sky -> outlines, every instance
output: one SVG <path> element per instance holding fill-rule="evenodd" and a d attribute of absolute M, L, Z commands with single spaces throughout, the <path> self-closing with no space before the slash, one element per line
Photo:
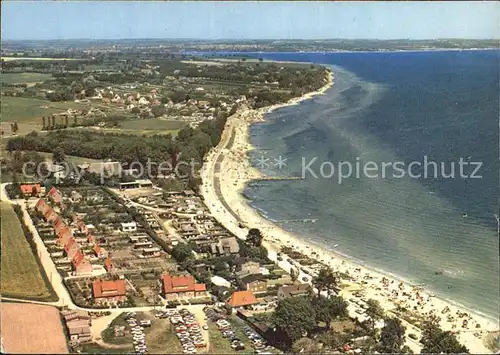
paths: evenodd
<path fill-rule="evenodd" d="M 260 2 L 247 1 L 227 2 L 94 2 L 88 1 L 78 2 L 15 1 L 1 1 L 2 18 L 1 27 L 3 40 L 26 39 L 107 39 L 142 38 L 243 39 L 325 39 L 329 38 L 418 39 L 455 38 L 495 39 L 500 38 L 500 2 L 443 2 L 439 1 L 419 2 Z"/>

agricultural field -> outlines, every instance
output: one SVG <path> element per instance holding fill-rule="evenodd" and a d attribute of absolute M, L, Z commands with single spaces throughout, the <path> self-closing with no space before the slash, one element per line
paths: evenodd
<path fill-rule="evenodd" d="M 73 58 L 64 58 L 36 57 L 2 57 L 0 58 L 6 62 L 15 60 L 22 61 L 26 61 L 30 60 L 41 61 L 66 61 L 81 60 L 83 59 Z"/>
<path fill-rule="evenodd" d="M 18 124 L 23 123 L 41 127 L 42 125 L 41 117 L 63 112 L 70 108 L 79 109 L 90 106 L 73 102 L 51 102 L 46 100 L 18 97 L 13 97 L 3 96 L 1 102 L 2 122 L 16 121 Z"/>
<path fill-rule="evenodd" d="M 68 349 L 65 336 L 58 309 L 56 307 L 23 303 L 14 303 L 6 302 L 1 304 L 2 308 L 1 326 L 2 332 L 2 352 L 9 353 L 42 354 L 68 354 Z"/>
<path fill-rule="evenodd" d="M 34 73 L 3 73 L 2 76 L 2 84 L 26 84 L 29 86 L 33 85 L 36 83 L 43 82 L 52 78 L 52 74 Z"/>
<path fill-rule="evenodd" d="M 42 272 L 22 229 L 21 224 L 11 205 L 5 202 L 1 202 L 1 249 L 2 253 L 1 264 L 1 291 L 2 295 L 7 297 L 24 298 L 43 300 L 51 300 L 52 296 L 42 276 Z"/>

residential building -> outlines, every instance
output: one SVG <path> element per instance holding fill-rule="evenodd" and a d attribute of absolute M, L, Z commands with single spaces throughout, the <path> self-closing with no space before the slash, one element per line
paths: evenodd
<path fill-rule="evenodd" d="M 241 286 L 244 290 L 251 291 L 254 293 L 259 293 L 266 292 L 267 290 L 267 280 L 260 274 L 251 274 L 240 279 L 239 282 Z"/>
<path fill-rule="evenodd" d="M 61 312 L 65 321 L 66 326 L 71 341 L 75 341 L 79 343 L 86 342 L 90 341 L 92 339 L 90 327 L 91 322 L 91 318 L 87 312 L 70 310 L 66 310 Z"/>
<path fill-rule="evenodd" d="M 239 252 L 239 245 L 235 237 L 228 237 L 224 238 L 221 238 L 217 241 L 211 244 L 210 245 L 211 253 L 215 255 L 225 255 L 238 254 Z"/>
<path fill-rule="evenodd" d="M 175 300 L 209 297 L 207 292 L 205 284 L 197 284 L 193 276 L 189 275 L 181 276 L 173 276 L 167 273 L 163 275 L 161 280 L 162 284 L 162 293 L 165 298 L 170 301 Z"/>
<path fill-rule="evenodd" d="M 98 244 L 95 244 L 94 249 L 94 251 L 96 255 L 99 259 L 104 259 L 108 257 L 108 252 L 102 247 Z"/>
<path fill-rule="evenodd" d="M 76 274 L 76 275 L 91 274 L 93 270 L 92 266 L 88 260 L 85 257 L 82 251 L 78 250 L 72 261 L 73 268 Z"/>
<path fill-rule="evenodd" d="M 124 232 L 134 232 L 137 230 L 137 226 L 136 222 L 129 222 L 125 223 L 121 223 L 121 230 Z"/>
<path fill-rule="evenodd" d="M 28 197 L 37 196 L 41 193 L 41 189 L 40 184 L 24 184 L 20 186 L 20 189 L 21 193 L 24 197 Z"/>
<path fill-rule="evenodd" d="M 108 273 L 115 271 L 115 267 L 110 258 L 108 256 L 104 261 L 104 266 Z"/>
<path fill-rule="evenodd" d="M 95 280 L 92 284 L 93 297 L 96 303 L 111 303 L 122 302 L 126 300 L 126 284 L 125 280 L 122 279 L 118 280 Z"/>
<path fill-rule="evenodd" d="M 260 265 L 258 262 L 250 261 L 241 265 L 241 271 L 238 273 L 244 276 L 247 275 L 259 274 L 260 272 Z"/>
<path fill-rule="evenodd" d="M 252 291 L 248 291 L 247 290 L 243 291 L 235 291 L 231 296 L 226 302 L 227 305 L 231 307 L 236 308 L 248 306 L 253 305 L 258 303 L 258 302 L 255 296 Z"/>
<path fill-rule="evenodd" d="M 278 289 L 278 297 L 280 300 L 282 299 L 299 296 L 303 296 L 308 295 L 311 291 L 311 286 L 308 284 L 297 284 L 299 285 L 283 286 Z"/>

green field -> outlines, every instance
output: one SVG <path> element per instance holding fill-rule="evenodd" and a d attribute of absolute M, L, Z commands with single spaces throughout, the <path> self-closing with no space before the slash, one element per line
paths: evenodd
<path fill-rule="evenodd" d="M 86 107 L 82 104 L 71 102 L 52 102 L 45 100 L 17 97 L 9 97 L 3 96 L 1 100 L 1 118 L 3 122 L 14 121 L 21 123 L 27 123 L 41 125 L 42 124 L 41 117 L 63 112 L 70 108 L 81 108 Z"/>
<path fill-rule="evenodd" d="M 32 73 L 4 73 L 1 80 L 3 84 L 32 84 L 48 80 L 52 78 L 52 74 Z"/>
<path fill-rule="evenodd" d="M 11 205 L 5 202 L 1 202 L 1 249 L 2 253 L 1 262 L 1 292 L 3 296 L 7 297 L 37 299 L 42 300 L 48 300 L 52 299 L 52 295 L 46 284 L 42 275 L 42 271 L 23 232 L 20 222 Z"/>

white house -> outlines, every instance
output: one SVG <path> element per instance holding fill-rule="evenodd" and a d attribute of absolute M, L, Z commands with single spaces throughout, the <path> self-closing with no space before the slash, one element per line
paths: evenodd
<path fill-rule="evenodd" d="M 137 230 L 137 226 L 136 222 L 130 222 L 126 223 L 121 223 L 121 228 L 123 232 L 134 232 Z"/>

